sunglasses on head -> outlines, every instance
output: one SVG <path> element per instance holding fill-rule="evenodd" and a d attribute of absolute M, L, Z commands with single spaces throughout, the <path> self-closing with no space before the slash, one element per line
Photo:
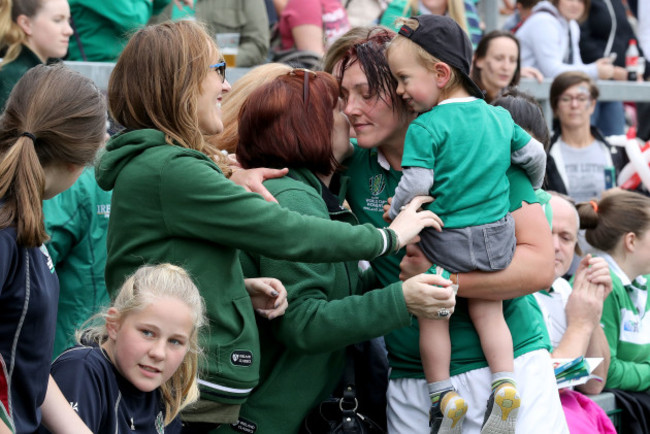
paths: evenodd
<path fill-rule="evenodd" d="M 308 106 L 309 98 L 309 77 L 311 74 L 313 78 L 317 78 L 318 76 L 315 72 L 308 69 L 302 68 L 296 68 L 291 71 L 287 74 L 294 76 L 299 76 L 297 77 L 303 76 L 303 102 L 305 106 Z"/>

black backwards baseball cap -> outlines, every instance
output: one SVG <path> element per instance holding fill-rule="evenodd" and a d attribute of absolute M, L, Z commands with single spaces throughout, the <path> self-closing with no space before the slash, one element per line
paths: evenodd
<path fill-rule="evenodd" d="M 406 25 L 402 26 L 398 33 L 420 46 L 431 55 L 443 62 L 448 64 L 456 69 L 467 84 L 467 91 L 473 96 L 484 100 L 484 94 L 478 86 L 469 76 L 473 49 L 468 36 L 465 32 L 453 19 L 446 16 L 431 14 L 426 14 L 410 18 L 417 20 L 419 24 L 418 29 L 413 29 Z"/>

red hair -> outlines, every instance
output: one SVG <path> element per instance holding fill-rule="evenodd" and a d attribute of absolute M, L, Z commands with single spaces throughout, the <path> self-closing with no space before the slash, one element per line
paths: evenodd
<path fill-rule="evenodd" d="M 283 167 L 306 168 L 317 174 L 330 175 L 338 166 L 332 152 L 333 109 L 337 106 L 339 91 L 336 79 L 328 73 L 296 69 L 260 87 L 250 94 L 239 112 L 239 142 L 236 152 L 239 163 L 246 169 L 258 167 L 283 168 Z M 308 87 L 304 86 L 307 78 Z"/>

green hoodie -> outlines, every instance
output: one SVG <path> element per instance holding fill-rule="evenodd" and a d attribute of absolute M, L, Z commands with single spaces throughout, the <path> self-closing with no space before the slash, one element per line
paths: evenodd
<path fill-rule="evenodd" d="M 5 106 L 12 89 L 16 84 L 28 70 L 43 63 L 33 51 L 23 44 L 20 53 L 16 59 L 6 65 L 2 64 L 0 71 L 0 112 L 4 111 Z"/>
<path fill-rule="evenodd" d="M 123 133 L 110 140 L 95 172 L 101 188 L 113 191 L 107 243 L 108 253 L 106 272 L 107 288 L 113 297 L 125 278 L 143 264 L 170 262 L 186 268 L 195 281 L 206 302 L 209 329 L 201 341 L 205 354 L 200 383 L 202 398 L 227 404 L 241 404 L 259 380 L 259 342 L 253 307 L 245 287 L 237 248 L 271 257 L 308 262 L 334 262 L 364 258 L 371 259 L 385 251 L 385 236 L 391 236 L 390 244 L 396 241 L 391 230 L 379 231 L 371 225 L 354 226 L 299 214 L 265 201 L 260 195 L 249 193 L 226 178 L 215 163 L 201 152 L 167 144 L 161 131 L 144 129 Z"/>
<path fill-rule="evenodd" d="M 410 324 L 411 319 L 406 307 L 401 282 L 396 282 L 383 289 L 365 292 L 365 290 L 377 287 L 373 272 L 360 275 L 357 261 L 312 264 L 277 260 L 256 254 L 247 253 L 240 255 L 246 277 L 271 276 L 283 281 L 288 291 L 289 306 L 284 316 L 272 321 L 258 319 L 262 355 L 260 383 L 242 407 L 239 421 L 236 425 L 222 424 L 216 432 L 241 432 L 244 426 L 256 425 L 256 434 L 297 433 L 303 420 L 311 409 L 331 393 L 343 374 L 346 346 L 386 334 L 390 331 Z M 340 206 L 335 197 L 325 189 L 313 173 L 305 169 L 292 170 L 285 177 L 266 181 L 265 185 L 282 206 L 306 215 L 358 224 L 354 214 Z"/>

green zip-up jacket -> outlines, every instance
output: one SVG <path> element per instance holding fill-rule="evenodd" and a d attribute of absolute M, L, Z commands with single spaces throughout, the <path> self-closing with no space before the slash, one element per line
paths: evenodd
<path fill-rule="evenodd" d="M 400 281 L 380 290 L 364 291 L 376 287 L 373 273 L 360 274 L 357 261 L 312 264 L 278 260 L 254 253 L 242 253 L 240 257 L 246 277 L 270 276 L 280 279 L 287 287 L 289 306 L 284 316 L 271 321 L 258 318 L 262 358 L 260 384 L 242 407 L 238 425 L 222 425 L 217 432 L 239 432 L 250 423 L 256 426 L 256 434 L 296 433 L 308 412 L 331 393 L 339 381 L 344 369 L 346 346 L 383 335 L 390 331 L 410 324 L 410 316 L 407 310 Z M 304 169 L 292 169 L 286 177 L 266 181 L 265 185 L 282 206 L 306 215 L 358 224 L 357 220 L 350 211 L 340 206 L 336 197 L 328 191 L 312 172 Z"/>
<path fill-rule="evenodd" d="M 122 51 L 128 40 L 130 33 L 147 24 L 152 15 L 160 13 L 171 0 L 69 0 L 70 9 L 75 29 L 79 39 L 75 36 L 70 38 L 68 60 L 79 61 L 83 60 L 79 46 L 81 44 L 88 61 L 101 61 L 115 62 Z"/>
<path fill-rule="evenodd" d="M 15 85 L 28 70 L 42 63 L 38 56 L 26 46 L 23 45 L 19 55 L 16 59 L 6 65 L 2 64 L 0 71 L 0 112 L 4 111 L 4 108 L 11 91 Z"/>
<path fill-rule="evenodd" d="M 260 357 L 259 342 L 253 307 L 245 287 L 237 248 L 271 257 L 307 262 L 334 262 L 374 257 L 384 252 L 386 235 L 395 240 L 392 231 L 379 231 L 371 225 L 352 226 L 346 223 L 332 222 L 286 210 L 277 204 L 267 202 L 259 195 L 247 192 L 226 178 L 215 163 L 201 152 L 167 144 L 163 133 L 157 130 L 143 129 L 123 133 L 110 140 L 96 170 L 97 181 L 104 190 L 113 190 L 107 242 L 108 254 L 106 270 L 107 289 L 114 296 L 125 278 L 143 264 L 168 262 L 184 267 L 193 278 L 206 302 L 209 330 L 201 341 L 205 354 L 201 380 L 201 398 L 227 404 L 242 404 L 258 381 Z"/>
<path fill-rule="evenodd" d="M 50 238 L 46 245 L 56 269 L 60 284 L 60 289 L 53 359 L 75 343 L 75 332 L 89 318 L 110 305 L 110 300 L 104 280 L 104 273 L 106 261 L 106 237 L 110 212 L 111 194 L 99 188 L 95 179 L 94 168 L 86 168 L 72 187 L 51 199 L 43 201 L 43 209 L 45 226 Z"/>

